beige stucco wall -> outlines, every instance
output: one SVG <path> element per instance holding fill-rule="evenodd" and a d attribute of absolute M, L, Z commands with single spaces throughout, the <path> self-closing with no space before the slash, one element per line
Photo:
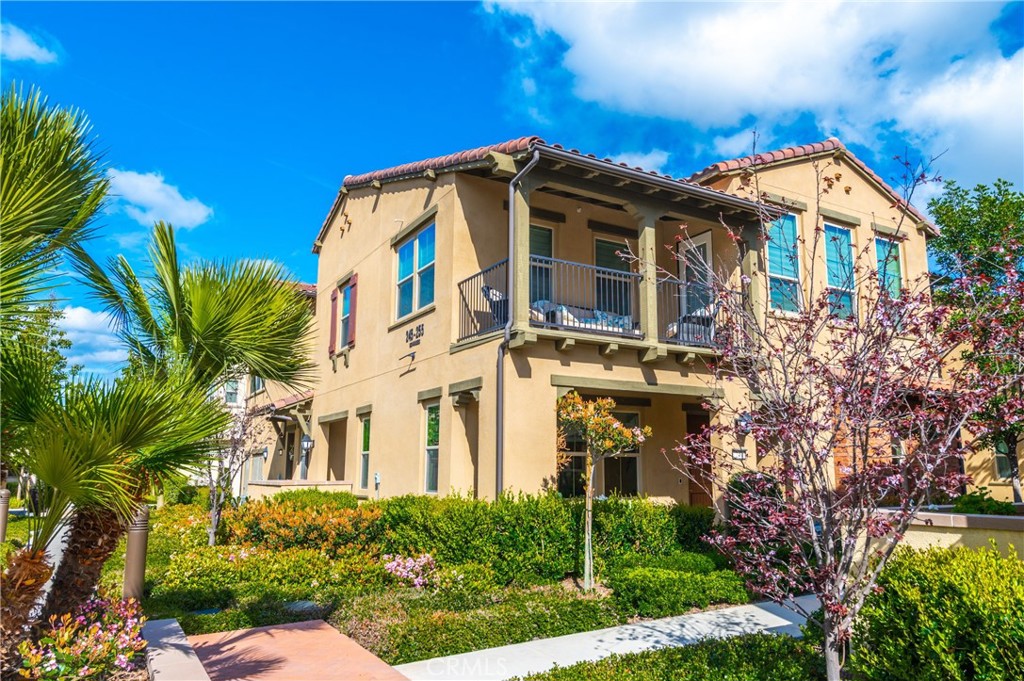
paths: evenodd
<path fill-rule="evenodd" d="M 439 494 L 462 492 L 490 498 L 495 494 L 496 383 L 499 335 L 452 347 L 460 331 L 456 283 L 507 256 L 507 183 L 461 174 L 441 174 L 436 181 L 413 179 L 350 191 L 323 237 L 319 260 L 317 304 L 318 334 L 313 353 L 319 372 L 312 417 L 315 445 L 310 463 L 310 479 L 352 481 L 357 493 L 385 496 L 424 492 L 426 452 L 424 448 L 425 404 L 440 403 Z M 559 390 L 551 378 L 570 376 L 581 380 L 626 382 L 644 389 L 618 392 L 605 383 L 610 393 L 650 399 L 650 405 L 636 408 L 655 434 L 641 451 L 641 493 L 686 501 L 690 490 L 670 450 L 686 431 L 686 409 L 695 410 L 712 386 L 700 357 L 690 366 L 680 365 L 672 354 L 655 362 L 641 363 L 637 348 L 625 342 L 615 354 L 603 355 L 593 336 L 578 335 L 576 347 L 559 353 L 550 336 L 511 350 L 503 359 L 507 379 L 505 488 L 534 492 L 552 481 L 555 470 L 555 405 Z M 405 320 L 395 321 L 396 251 L 391 239 L 433 206 L 436 229 L 435 306 Z M 534 191 L 531 206 L 565 214 L 565 223 L 535 222 L 554 228 L 554 257 L 592 265 L 595 239 L 622 240 L 589 230 L 588 219 L 630 228 L 637 225 L 626 213 Z M 873 253 L 871 223 L 892 223 L 891 201 L 846 163 L 830 171 L 842 175 L 821 205 L 862 221 L 854 230 L 856 245 Z M 349 272 L 359 274 L 355 344 L 345 356 L 328 356 L 330 290 Z M 807 163 L 768 170 L 763 176 L 761 189 L 807 203 L 809 210 L 797 216 L 802 237 L 811 240 L 816 193 L 814 170 Z M 737 277 L 737 249 L 721 225 L 693 220 L 686 227 L 690 237 L 711 229 L 716 267 L 728 277 Z M 907 222 L 902 256 L 905 281 L 928 274 L 924 236 Z M 362 436 L 360 410 L 367 411 L 372 422 L 368 489 L 359 488 L 360 447 Z M 454 407 L 450 387 L 457 382 L 480 382 L 479 401 Z M 677 220 L 658 224 L 658 242 L 671 245 L 681 226 Z M 657 249 L 658 265 L 671 273 L 676 267 L 669 249 Z M 746 392 L 738 385 L 728 385 L 729 402 L 742 401 Z M 736 179 L 720 182 L 721 189 L 744 193 Z M 422 336 L 410 343 L 405 333 L 422 325 Z M 746 442 L 750 466 L 757 461 L 753 442 Z M 666 394 L 681 386 L 689 388 L 691 395 Z M 381 477 L 380 490 L 374 490 L 374 473 Z M 816 270 L 824 278 L 824 254 Z M 809 257 L 800 264 L 809 273 Z"/>
<path fill-rule="evenodd" d="M 1024 559 L 1024 516 L 993 516 L 945 513 L 919 513 L 904 536 L 901 544 L 916 549 L 922 549 L 930 547 L 942 547 L 946 548 L 963 547 L 974 549 L 987 548 L 993 543 L 1002 552 L 1014 551 L 1020 559 Z"/>

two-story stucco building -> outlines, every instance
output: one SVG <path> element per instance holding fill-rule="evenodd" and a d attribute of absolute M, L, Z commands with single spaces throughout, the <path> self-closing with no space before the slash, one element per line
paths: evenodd
<path fill-rule="evenodd" d="M 579 492 L 579 444 L 569 440 L 569 466 L 556 473 L 556 400 L 567 391 L 616 398 L 622 420 L 651 426 L 654 434 L 640 450 L 605 462 L 597 472 L 598 493 L 640 494 L 705 505 L 712 503 L 663 452 L 716 418 L 715 404 L 731 389 L 742 402 L 744 387 L 716 385 L 704 363 L 716 357 L 716 319 L 699 271 L 709 267 L 740 290 L 744 274 L 756 283 L 747 293 L 783 310 L 800 299 L 811 271 L 830 277 L 826 262 L 813 269 L 806 253 L 782 260 L 762 243 L 758 207 L 750 198 L 748 174 L 757 165 L 760 198 L 772 204 L 795 249 L 811 237 L 817 220 L 854 251 L 885 245 L 884 276 L 897 283 L 927 276 L 926 240 L 935 228 L 836 139 L 716 164 L 685 180 L 633 168 L 529 137 L 346 178 L 313 245 L 319 257 L 316 305 L 318 382 L 312 394 L 267 396 L 267 400 L 309 436 L 301 470 L 260 470 L 260 476 L 337 485 L 370 497 L 414 493 L 465 493 L 489 498 L 504 490 L 534 491 L 553 486 L 570 495 Z M 834 188 L 822 196 L 816 167 L 823 159 L 833 166 Z M 756 464 L 756 442 L 720 443 L 746 449 Z M 730 239 L 723 219 L 742 236 Z"/>

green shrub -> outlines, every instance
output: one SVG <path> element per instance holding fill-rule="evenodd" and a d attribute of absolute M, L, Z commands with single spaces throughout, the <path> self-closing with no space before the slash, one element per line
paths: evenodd
<path fill-rule="evenodd" d="M 956 498 L 953 503 L 953 512 L 969 514 L 1000 515 L 1006 515 L 1013 516 L 1017 515 L 1016 507 L 1012 503 L 995 500 L 990 495 L 989 490 L 985 487 L 980 487 L 975 491 L 970 492 Z"/>
<path fill-rule="evenodd" d="M 500 603 L 483 608 L 461 612 L 420 610 L 413 613 L 393 632 L 394 650 L 383 658 L 392 665 L 522 642 L 542 638 L 547 638 L 623 624 L 625 620 L 611 599 L 578 596 L 562 591 L 519 593 Z"/>
<path fill-rule="evenodd" d="M 539 495 L 503 495 L 491 505 L 494 533 L 492 539 L 495 551 L 494 570 L 503 583 L 528 583 L 533 576 L 545 580 L 558 580 L 575 570 L 576 525 L 571 508 L 566 502 L 554 493 Z"/>
<path fill-rule="evenodd" d="M 264 597 L 284 601 L 308 599 L 339 589 L 357 587 L 368 590 L 382 588 L 388 581 L 388 575 L 379 563 L 369 558 L 353 555 L 334 561 L 314 550 L 293 548 L 278 550 L 237 546 L 218 546 L 191 550 L 174 556 L 162 582 L 152 591 L 152 598 L 165 608 L 178 608 L 185 611 L 210 608 L 223 608 L 239 597 Z"/>
<path fill-rule="evenodd" d="M 705 574 L 697 573 L 685 573 L 667 569 L 641 567 L 627 569 L 613 576 L 609 581 L 616 598 L 623 608 L 645 617 L 662 617 L 681 614 L 694 607 L 705 608 L 712 603 L 745 603 L 749 601 L 749 597 L 740 578 L 734 573 L 727 571 L 718 571 Z"/>
<path fill-rule="evenodd" d="M 681 681 L 818 681 L 825 679 L 823 658 L 817 649 L 803 641 L 786 636 L 766 634 L 750 634 L 722 640 L 709 640 L 678 648 L 667 648 L 635 654 L 617 655 L 595 662 L 586 662 L 527 677 L 528 681 L 618 681 L 622 679 L 633 681 L 663 681 L 669 679 Z"/>
<path fill-rule="evenodd" d="M 358 507 L 358 500 L 355 495 L 347 491 L 327 491 L 314 488 L 290 490 L 278 493 L 268 499 L 269 504 L 289 504 L 294 507 L 303 509 L 318 508 L 323 508 L 335 510 L 354 509 Z"/>
<path fill-rule="evenodd" d="M 689 551 L 699 551 L 707 549 L 707 544 L 702 538 L 708 534 L 714 529 L 715 521 L 715 512 L 713 508 L 684 505 L 677 505 L 671 508 L 671 514 L 676 524 L 676 543 L 683 549 Z"/>
<path fill-rule="evenodd" d="M 209 494 L 207 486 L 192 485 L 186 477 L 177 476 L 166 480 L 163 484 L 163 490 L 164 504 L 168 506 L 183 505 L 200 505 L 209 510 Z"/>
<path fill-rule="evenodd" d="M 25 501 L 17 496 L 12 495 L 9 500 L 9 509 L 20 509 L 25 507 Z"/>
<path fill-rule="evenodd" d="M 899 679 L 1008 681 L 1024 678 L 1024 563 L 1013 555 L 1005 557 L 994 549 L 975 550 L 934 548 L 920 552 L 903 549 L 891 559 L 879 579 L 880 592 L 869 597 L 856 624 L 851 662 L 852 669 L 865 681 L 895 681 Z"/>
<path fill-rule="evenodd" d="M 674 550 L 678 545 L 676 539 L 677 526 L 671 512 L 674 506 L 657 503 L 641 498 L 628 498 L 613 497 L 594 503 L 594 543 L 595 563 L 599 571 L 606 565 L 627 554 L 664 555 Z"/>
<path fill-rule="evenodd" d="M 676 572 L 706 574 L 713 572 L 718 568 L 716 561 L 711 557 L 705 554 L 689 552 L 677 552 L 662 556 L 646 556 L 634 554 L 626 555 L 616 562 L 614 570 L 619 571 L 639 567 L 654 568 Z"/>

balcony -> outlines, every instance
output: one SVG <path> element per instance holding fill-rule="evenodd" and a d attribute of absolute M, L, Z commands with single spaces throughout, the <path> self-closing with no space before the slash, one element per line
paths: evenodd
<path fill-rule="evenodd" d="M 718 332 L 721 314 L 719 298 L 708 286 L 666 278 L 656 281 L 656 332 L 644 333 L 640 320 L 640 297 L 642 293 L 642 278 L 640 274 L 539 256 L 529 256 L 529 324 L 533 327 L 641 340 L 645 338 L 669 345 L 714 348 L 723 344 Z M 460 282 L 457 287 L 460 307 L 458 342 L 500 330 L 507 323 L 511 309 L 507 293 L 507 260 L 503 260 Z"/>
<path fill-rule="evenodd" d="M 463 280 L 457 284 L 460 308 L 458 342 L 474 337 L 487 334 L 500 329 L 507 323 L 509 312 L 509 301 L 507 297 L 507 258 Z"/>
<path fill-rule="evenodd" d="M 529 281 L 530 295 L 530 326 L 630 337 L 642 337 L 639 321 L 639 274 L 538 256 L 531 256 Z"/>

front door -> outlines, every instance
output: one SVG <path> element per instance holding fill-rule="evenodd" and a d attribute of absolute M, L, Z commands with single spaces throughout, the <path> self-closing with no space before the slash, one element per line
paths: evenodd
<path fill-rule="evenodd" d="M 713 501 L 710 493 L 711 488 L 712 474 L 710 464 L 705 464 L 700 466 L 690 466 L 689 471 L 690 478 L 689 483 L 689 506 L 712 507 Z M 706 438 L 707 434 L 706 428 L 710 425 L 708 413 L 692 412 L 686 414 L 687 439 Z"/>
<path fill-rule="evenodd" d="M 293 475 L 294 469 L 295 443 L 295 434 L 294 430 L 288 430 L 286 434 L 284 451 L 285 457 L 285 480 L 291 480 Z"/>

